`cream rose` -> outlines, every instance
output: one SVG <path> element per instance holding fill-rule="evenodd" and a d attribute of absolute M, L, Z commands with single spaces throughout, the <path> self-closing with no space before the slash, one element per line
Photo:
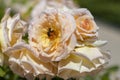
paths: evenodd
<path fill-rule="evenodd" d="M 86 9 L 82 8 L 80 9 L 76 9 L 71 11 L 73 16 L 74 16 L 74 18 L 76 22 L 77 29 L 76 29 L 75 33 L 77 37 L 77 40 L 80 41 L 84 41 L 82 42 L 87 41 L 95 41 L 98 35 L 98 27 L 95 22 L 93 17 L 89 11 Z"/>
<path fill-rule="evenodd" d="M 14 16 L 15 17 L 10 17 L 9 12 L 10 14 L 10 9 L 8 9 L 5 14 L 1 21 L 0 26 L 0 37 L 1 35 L 0 42 L 1 49 L 3 52 L 6 48 L 7 50 L 7 47 L 13 46 L 13 45 L 21 40 L 22 36 L 25 32 L 27 27 L 26 28 L 26 23 L 24 21 L 20 20 L 20 18 L 19 14 Z"/>
<path fill-rule="evenodd" d="M 58 76 L 63 77 L 61 78 L 67 79 L 71 77 L 74 78 L 78 79 L 82 76 L 84 76 L 87 74 L 85 73 L 90 74 L 95 73 L 102 69 L 104 65 L 105 65 L 107 61 L 108 60 L 105 60 L 109 58 L 109 54 L 101 52 L 99 49 L 100 48 L 95 47 L 91 47 L 83 46 L 85 47 L 80 47 L 75 49 L 67 58 L 60 61 L 58 65 Z"/>
<path fill-rule="evenodd" d="M 44 60 L 46 57 L 46 60 L 54 61 L 58 61 L 67 56 L 74 48 L 76 44 L 76 38 L 74 34 L 74 32 L 76 28 L 75 22 L 72 16 L 68 13 L 62 12 L 56 9 L 48 9 L 42 13 L 39 18 L 39 19 L 34 20 L 31 27 L 29 29 L 29 39 L 30 45 L 31 45 L 36 49 L 36 53 L 38 54 L 35 54 L 39 57 L 43 57 Z"/>
<path fill-rule="evenodd" d="M 5 54 L 9 56 L 9 65 L 12 71 L 17 74 L 21 76 L 22 77 L 24 77 L 28 79 L 29 80 L 34 80 L 35 77 L 44 78 L 45 75 L 45 77 L 50 76 L 50 77 L 55 76 L 56 72 L 57 74 L 57 68 L 55 64 L 51 62 L 51 63 L 43 61 L 42 60 L 38 58 L 34 55 L 35 53 L 34 49 L 29 45 L 22 42 L 15 44 L 13 47 L 9 48 L 5 51 Z M 47 79 L 47 80 L 51 80 L 49 79 L 51 78 Z"/>

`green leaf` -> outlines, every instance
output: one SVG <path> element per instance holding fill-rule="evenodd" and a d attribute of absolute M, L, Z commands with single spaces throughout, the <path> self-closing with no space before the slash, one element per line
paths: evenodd
<path fill-rule="evenodd" d="M 107 68 L 105 72 L 104 72 L 100 78 L 102 79 L 100 80 L 110 80 L 110 76 L 113 72 L 117 72 L 119 69 L 119 67 L 117 66 L 114 66 Z"/>
<path fill-rule="evenodd" d="M 60 78 L 56 76 L 57 77 L 52 78 L 52 80 L 65 80 L 61 78 Z"/>
<path fill-rule="evenodd" d="M 6 74 L 5 71 L 4 72 L 2 68 L 0 68 L 0 77 L 2 77 Z"/>
<path fill-rule="evenodd" d="M 83 79 L 86 80 L 94 80 L 94 77 L 92 76 L 87 76 Z"/>
<path fill-rule="evenodd" d="M 119 70 L 119 66 L 112 66 L 111 68 L 110 66 L 107 70 L 108 74 L 109 73 L 115 72 Z"/>
<path fill-rule="evenodd" d="M 101 78 L 101 80 L 110 80 L 110 74 L 109 73 L 105 73 Z"/>
<path fill-rule="evenodd" d="M 26 33 L 22 38 L 27 44 L 28 42 L 28 33 Z"/>

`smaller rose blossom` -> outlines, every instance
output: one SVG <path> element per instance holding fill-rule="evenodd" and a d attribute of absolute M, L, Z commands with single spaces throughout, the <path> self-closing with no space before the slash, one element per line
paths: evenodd
<path fill-rule="evenodd" d="M 71 10 L 72 15 L 73 15 L 76 22 L 77 29 L 76 29 L 75 33 L 77 37 L 77 40 L 80 41 L 84 42 L 87 41 L 95 41 L 97 39 L 98 35 L 98 29 L 99 29 L 95 22 L 93 17 L 91 13 L 86 9 L 84 8 L 80 8 L 82 9 L 77 9 Z"/>

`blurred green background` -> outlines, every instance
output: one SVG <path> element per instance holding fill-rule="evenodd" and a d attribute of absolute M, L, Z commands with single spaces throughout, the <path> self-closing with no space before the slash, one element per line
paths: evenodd
<path fill-rule="evenodd" d="M 119 28 L 120 30 L 120 0 L 73 0 L 81 7 L 86 8 L 94 15 L 95 19 L 96 19 L 114 26 L 111 27 Z M 25 18 L 27 14 L 27 18 L 30 14 L 30 10 L 33 8 L 30 6 L 34 6 L 31 3 L 35 1 L 33 0 L 0 0 L 0 21 L 3 16 L 6 9 L 6 8 L 11 7 L 12 9 L 12 14 L 16 13 L 15 9 L 13 9 L 15 4 L 20 5 L 18 4 L 23 5 L 24 5 L 23 7 L 27 5 L 27 7 L 28 11 L 21 17 Z M 105 71 L 104 69 L 103 72 L 95 76 L 89 76 L 89 75 L 85 77 L 83 77 L 79 80 L 111 80 L 110 77 L 112 75 L 118 71 L 119 70 L 119 66 L 117 65 L 113 66 L 110 66 L 106 68 L 105 67 Z M 24 78 L 22 78 L 10 71 L 10 69 L 6 66 L 2 67 L 0 67 L 0 80 L 27 80 Z M 114 41 L 111 38 L 114 38 L 110 36 L 109 38 L 111 39 L 112 42 L 109 42 L 113 44 L 109 45 L 112 46 L 113 46 L 117 44 L 119 45 L 120 42 Z M 57 77 L 56 77 L 52 79 L 55 80 L 63 80 L 61 79 Z M 104 27 L 103 30 L 104 32 L 106 31 L 107 32 L 106 35 L 105 34 L 105 32 L 104 35 L 107 36 L 109 36 L 107 31 L 106 30 L 104 31 Z M 29 7 L 28 2 L 31 2 L 30 5 Z M 112 47 L 109 48 L 109 49 L 111 48 L 111 50 L 114 48 Z M 114 51 L 118 52 L 119 51 L 116 51 L 116 49 L 113 50 Z M 71 80 L 76 80 L 74 79 L 68 79 Z M 118 54 L 116 55 L 118 58 Z M 118 79 L 116 78 L 116 80 L 120 80 Z M 116 58 L 117 59 L 115 56 L 114 60 Z M 113 61 L 113 62 L 114 63 L 116 61 Z M 115 42 L 117 43 L 113 43 L 113 42 Z M 114 55 L 116 54 L 114 53 L 113 53 Z M 37 80 L 39 79 L 34 79 Z M 108 27 L 110 27 L 109 25 Z M 118 35 L 117 37 L 119 37 Z M 112 57 L 114 57 L 113 55 Z M 43 80 L 45 80 L 44 78 Z M 9 2 L 10 1 L 12 2 Z M 120 49 L 117 49 L 118 50 Z"/>

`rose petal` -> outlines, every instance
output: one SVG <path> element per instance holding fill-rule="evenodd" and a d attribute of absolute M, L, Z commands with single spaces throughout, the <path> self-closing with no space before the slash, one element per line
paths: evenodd
<path fill-rule="evenodd" d="M 0 66 L 2 66 L 4 61 L 4 57 L 3 53 L 0 52 Z"/>
<path fill-rule="evenodd" d="M 76 48 L 75 50 L 76 54 L 85 56 L 87 58 L 92 61 L 92 60 L 96 58 L 103 57 L 103 56 L 99 49 L 95 47 L 82 47 L 80 48 Z"/>

